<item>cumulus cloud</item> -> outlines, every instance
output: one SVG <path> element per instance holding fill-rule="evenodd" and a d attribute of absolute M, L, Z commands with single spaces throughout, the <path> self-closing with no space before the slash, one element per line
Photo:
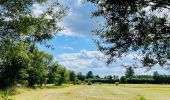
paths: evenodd
<path fill-rule="evenodd" d="M 82 72 L 83 72 L 86 70 L 84 69 L 89 70 L 95 68 L 101 68 L 106 66 L 105 62 L 104 61 L 104 55 L 101 53 L 97 51 L 92 51 L 82 50 L 78 53 L 66 53 L 59 55 L 59 59 L 61 60 L 59 63 L 69 68 L 70 69 L 74 70 L 78 70 L 83 69 Z M 98 57 L 103 58 L 103 61 L 101 61 L 97 60 Z"/>
<path fill-rule="evenodd" d="M 69 18 L 69 14 L 64 20 L 64 21 L 58 23 L 58 25 L 63 27 L 63 30 L 57 33 L 59 34 L 56 35 L 62 36 L 62 35 L 71 37 L 70 36 L 72 37 L 75 36 L 79 36 L 77 35 L 81 36 L 81 34 L 79 34 L 74 31 L 73 30 L 68 24 L 66 18 Z"/>
<path fill-rule="evenodd" d="M 92 34 L 92 30 L 97 28 L 97 23 L 96 23 L 98 19 L 91 18 L 91 12 L 95 10 L 97 8 L 93 5 L 88 3 L 82 4 L 82 0 L 70 0 L 72 1 L 68 0 L 60 0 L 60 2 L 64 5 L 69 7 L 68 15 L 64 18 L 63 22 L 60 23 L 60 25 L 64 26 L 64 30 L 58 34 L 60 35 L 75 36 L 79 36 L 90 35 Z M 101 19 L 100 20 L 101 22 Z"/>
<path fill-rule="evenodd" d="M 60 64 L 65 66 L 69 69 L 74 70 L 78 72 L 82 72 L 85 73 L 90 70 L 91 70 L 95 73 L 93 74 L 100 74 L 101 76 L 103 75 L 112 74 L 112 75 L 114 74 L 121 75 L 123 74 L 125 69 L 119 64 L 120 62 L 119 60 L 118 63 L 115 63 L 109 66 L 106 65 L 106 61 L 108 59 L 106 59 L 107 57 L 102 53 L 98 51 L 93 51 L 83 50 L 79 51 L 81 52 L 75 53 L 66 53 L 59 55 L 60 62 L 59 62 Z"/>
<path fill-rule="evenodd" d="M 84 0 L 75 0 L 77 1 L 77 5 L 81 5 L 83 1 Z"/>
<path fill-rule="evenodd" d="M 120 75 L 118 76 L 124 75 L 126 68 L 122 66 L 123 64 L 126 65 L 131 65 L 135 62 L 133 58 L 133 57 L 138 55 L 134 54 L 130 54 L 123 58 L 118 60 L 112 64 L 108 66 L 106 64 L 106 59 L 107 57 L 105 55 L 98 51 L 94 51 L 82 50 L 80 52 L 76 53 L 68 53 L 60 54 L 59 57 L 60 61 L 58 62 L 62 65 L 65 66 L 69 69 L 73 70 L 77 72 L 83 72 L 84 74 L 88 72 L 89 71 L 93 71 L 93 72 L 96 76 L 97 74 L 102 76 L 109 75 Z M 155 67 L 149 71 L 146 70 L 148 69 L 140 68 L 135 69 L 136 74 L 151 74 L 158 69 L 161 73 L 165 73 L 165 70 L 162 69 L 158 66 Z"/>
<path fill-rule="evenodd" d="M 93 12 L 96 8 L 97 7 L 89 3 L 86 3 L 82 4 L 82 1 L 84 0 L 59 0 L 60 3 L 65 6 L 69 7 L 69 9 L 67 15 L 63 20 L 63 21 L 58 24 L 59 25 L 65 28 L 64 29 L 64 30 L 58 33 L 58 35 L 73 36 L 78 36 L 91 35 L 92 33 L 91 31 L 97 28 L 98 26 L 97 21 L 103 22 L 101 20 L 101 18 L 93 18 L 92 20 L 91 16 L 92 10 Z M 36 17 L 44 13 L 45 9 L 47 8 L 47 4 L 39 4 L 37 3 L 33 5 L 33 10 L 32 14 Z M 49 4 L 54 1 L 50 0 L 47 3 Z M 52 16 L 47 16 L 47 19 L 50 19 L 51 17 Z"/>
<path fill-rule="evenodd" d="M 96 58 L 101 58 L 99 59 L 104 58 L 104 54 L 103 54 L 98 51 L 92 51 L 82 50 L 78 53 L 65 53 L 60 55 L 59 57 L 63 60 L 72 60 L 83 59 L 87 60 L 88 59 L 94 59 L 95 58 L 97 60 Z"/>

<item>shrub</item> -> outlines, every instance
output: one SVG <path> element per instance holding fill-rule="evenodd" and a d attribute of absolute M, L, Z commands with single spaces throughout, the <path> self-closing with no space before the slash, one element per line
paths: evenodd
<path fill-rule="evenodd" d="M 115 82 L 115 85 L 118 86 L 119 84 L 119 82 Z"/>
<path fill-rule="evenodd" d="M 149 84 L 147 83 L 151 84 L 154 83 L 154 79 L 150 78 L 127 78 L 126 81 L 126 83 L 135 84 L 147 84 L 145 83 Z"/>
<path fill-rule="evenodd" d="M 143 97 L 145 96 L 141 96 L 139 100 L 147 100 Z"/>
<path fill-rule="evenodd" d="M 90 81 L 88 81 L 88 85 L 92 85 L 92 82 Z"/>
<path fill-rule="evenodd" d="M 2 93 L 1 98 L 3 100 L 15 100 L 13 99 L 12 99 L 10 95 L 10 91 L 6 90 L 2 91 L 1 95 Z"/>
<path fill-rule="evenodd" d="M 125 76 L 121 76 L 120 81 L 120 83 L 126 83 L 126 77 Z"/>
<path fill-rule="evenodd" d="M 83 82 L 80 80 L 76 80 L 76 84 L 80 84 L 79 85 Z"/>
<path fill-rule="evenodd" d="M 84 84 L 82 85 L 86 85 L 87 82 L 85 81 L 81 82 Z"/>
<path fill-rule="evenodd" d="M 119 81 L 119 79 L 106 79 L 100 78 L 102 79 L 87 79 L 93 83 L 101 83 L 114 84 L 114 83 Z"/>

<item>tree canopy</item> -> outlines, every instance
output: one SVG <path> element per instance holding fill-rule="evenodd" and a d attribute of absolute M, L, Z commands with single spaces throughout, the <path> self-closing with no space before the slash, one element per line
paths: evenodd
<path fill-rule="evenodd" d="M 92 71 L 88 71 L 88 73 L 86 75 L 86 79 L 93 78 L 93 72 Z"/>
<path fill-rule="evenodd" d="M 96 39 L 96 43 L 100 51 L 104 52 L 108 57 L 108 61 L 109 65 L 111 63 L 117 58 L 127 54 L 130 52 L 137 52 L 137 54 L 142 55 L 140 61 L 142 62 L 143 66 L 151 67 L 157 64 L 158 64 L 165 67 L 169 67 L 170 63 L 169 64 L 170 56 L 170 23 L 169 19 L 170 1 L 168 0 L 86 0 L 89 2 L 94 3 L 99 8 L 91 14 L 96 17 L 101 16 L 105 19 L 105 25 L 100 28 L 101 29 L 95 30 L 95 32 L 99 38 L 100 39 Z"/>
<path fill-rule="evenodd" d="M 125 74 L 126 78 L 132 78 L 134 75 L 135 74 L 134 70 L 131 66 L 127 68 L 126 67 L 126 71 Z"/>
<path fill-rule="evenodd" d="M 46 81 L 45 77 L 47 76 L 47 68 L 49 65 L 50 60 L 52 59 L 51 55 L 50 55 L 37 49 L 37 43 L 45 44 L 46 41 L 51 39 L 56 35 L 54 34 L 62 29 L 58 24 L 59 21 L 62 21 L 62 18 L 66 15 L 67 7 L 62 6 L 57 0 L 54 2 L 50 2 L 47 0 L 0 0 L 0 81 L 1 85 L 0 87 L 7 87 L 19 83 L 24 80 L 31 86 L 35 84 L 42 84 Z M 44 5 L 45 7 L 41 9 L 43 13 L 36 15 L 35 16 L 33 12 L 37 9 L 34 8 L 35 5 Z"/>

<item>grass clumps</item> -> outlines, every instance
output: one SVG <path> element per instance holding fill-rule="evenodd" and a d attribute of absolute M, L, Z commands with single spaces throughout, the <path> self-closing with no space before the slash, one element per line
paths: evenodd
<path fill-rule="evenodd" d="M 11 89 L 5 89 L 0 91 L 0 100 L 14 100 L 14 98 L 12 98 L 12 95 L 16 94 L 15 93 L 15 89 L 13 88 Z"/>
<path fill-rule="evenodd" d="M 140 96 L 140 99 L 138 100 L 146 100 L 144 96 Z"/>

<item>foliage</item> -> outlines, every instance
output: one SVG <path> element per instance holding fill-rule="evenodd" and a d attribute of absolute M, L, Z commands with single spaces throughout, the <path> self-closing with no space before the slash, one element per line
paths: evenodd
<path fill-rule="evenodd" d="M 11 97 L 11 95 L 14 90 L 14 88 L 5 88 L 7 89 L 2 89 L 4 90 L 0 91 L 1 96 L 0 99 L 5 100 L 13 100 L 15 99 Z"/>
<path fill-rule="evenodd" d="M 49 55 L 37 49 L 37 43 L 45 44 L 47 46 L 45 42 L 53 38 L 56 32 L 60 31 L 62 28 L 57 25 L 59 21 L 63 20 L 62 19 L 66 14 L 66 10 L 67 8 L 63 6 L 57 1 L 53 3 L 47 3 L 47 0 L 0 0 L 0 55 L 0 81 L 1 85 L 0 88 L 4 88 L 12 86 L 17 84 L 18 83 L 23 84 L 27 84 L 27 83 L 31 86 L 35 85 L 33 84 L 38 84 L 42 85 L 46 81 L 47 69 L 48 65 L 46 61 Z M 40 5 L 46 4 L 46 7 L 42 9 L 44 11 L 40 14 L 36 16 L 33 12 L 35 10 L 34 6 L 37 5 L 35 4 Z"/>
<path fill-rule="evenodd" d="M 119 81 L 119 79 L 107 79 L 102 78 L 98 79 L 87 79 L 89 80 L 93 83 L 101 83 L 114 84 L 114 83 Z"/>
<path fill-rule="evenodd" d="M 120 83 L 126 83 L 126 77 L 125 76 L 121 76 L 120 79 Z"/>
<path fill-rule="evenodd" d="M 125 83 L 136 84 L 143 84 L 147 83 L 152 84 L 170 84 L 170 75 L 161 75 L 157 72 L 154 72 L 153 75 L 136 75 L 132 77 L 128 78 L 124 76 L 121 77 L 120 80 L 121 83 Z"/>
<path fill-rule="evenodd" d="M 115 82 L 115 85 L 118 86 L 119 84 L 119 82 Z"/>
<path fill-rule="evenodd" d="M 1 97 L 2 100 L 15 100 L 11 98 L 8 94 L 4 92 Z"/>
<path fill-rule="evenodd" d="M 153 84 L 155 80 L 152 78 L 126 78 L 126 83 L 133 84 L 147 84 L 145 83 L 149 84 Z"/>
<path fill-rule="evenodd" d="M 91 71 L 89 71 L 86 76 L 86 79 L 93 78 L 93 72 Z"/>
<path fill-rule="evenodd" d="M 90 85 L 92 85 L 92 82 L 88 80 L 87 84 Z"/>
<path fill-rule="evenodd" d="M 153 77 L 156 83 L 159 83 L 160 79 L 159 81 L 159 75 L 157 71 L 156 71 L 153 73 Z"/>
<path fill-rule="evenodd" d="M 79 85 L 83 83 L 83 81 L 76 79 L 76 84 L 78 84 Z"/>
<path fill-rule="evenodd" d="M 169 66 L 170 54 L 170 28 L 169 19 L 167 11 L 169 12 L 170 8 L 170 1 L 168 0 L 87 0 L 85 1 L 90 2 L 96 5 L 97 5 L 98 9 L 97 10 L 93 12 L 93 16 L 99 17 L 103 17 L 105 20 L 105 25 L 104 25 L 99 29 L 94 31 L 97 35 L 96 43 L 98 47 L 99 50 L 105 53 L 108 57 L 109 58 L 107 63 L 109 64 L 116 60 L 116 59 L 125 55 L 129 53 L 130 52 L 135 52 L 141 57 L 138 59 L 142 62 L 143 66 L 151 67 L 157 64 L 161 65 L 162 66 Z M 158 13 L 160 12 L 164 13 L 162 14 Z M 137 59 L 139 58 L 134 58 Z"/>
<path fill-rule="evenodd" d="M 74 84 L 78 83 L 76 82 L 77 80 L 77 76 L 75 72 L 73 71 L 69 71 L 69 78 L 72 83 Z"/>
<path fill-rule="evenodd" d="M 87 76 L 83 75 L 80 71 L 77 75 L 77 79 L 83 81 L 85 81 L 85 77 Z"/>
<path fill-rule="evenodd" d="M 127 68 L 126 67 L 126 71 L 125 74 L 126 78 L 130 78 L 134 76 L 135 73 L 132 67 L 131 66 Z"/>
<path fill-rule="evenodd" d="M 140 100 L 147 100 L 143 97 L 145 96 L 140 96 Z"/>
<path fill-rule="evenodd" d="M 48 79 L 49 83 L 53 83 L 57 85 L 62 85 L 63 83 L 67 83 L 69 80 L 69 74 L 68 70 L 64 67 L 60 65 L 56 64 L 55 64 L 51 66 L 50 65 L 49 74 L 49 81 Z"/>
<path fill-rule="evenodd" d="M 0 80 L 1 86 L 0 86 L 1 88 L 14 85 L 18 82 L 21 82 L 21 80 L 28 77 L 28 75 L 26 71 L 28 70 L 26 69 L 30 67 L 30 63 L 29 63 L 31 59 L 30 59 L 28 55 L 28 51 L 26 49 L 25 51 L 26 47 L 24 44 L 20 43 L 14 46 L 12 44 L 9 40 L 8 43 L 10 44 L 7 46 L 12 46 L 7 50 L 6 50 L 5 54 L 1 55 L 1 59 L 2 59 L 0 63 L 1 63 L 0 66 Z"/>
<path fill-rule="evenodd" d="M 0 19 L 1 25 L 1 41 L 5 41 L 7 39 L 11 39 L 11 41 L 19 42 L 24 42 L 28 41 L 33 42 L 43 42 L 41 41 L 52 39 L 54 34 L 53 33 L 58 31 L 62 29 L 56 24 L 65 16 L 65 9 L 67 9 L 58 3 L 60 2 L 57 1 L 51 4 L 45 6 L 48 7 L 42 11 L 44 12 L 36 17 L 33 13 L 35 9 L 33 8 L 34 4 L 38 4 L 40 5 L 44 3 L 47 3 L 47 0 L 17 0 L 13 1 L 1 0 L 0 5 L 2 9 L 1 12 L 0 16 L 1 20 Z M 57 8 L 61 8 L 57 10 L 53 10 Z M 46 17 L 48 16 L 52 17 L 50 18 Z"/>
<path fill-rule="evenodd" d="M 32 59 L 31 63 L 31 67 L 28 70 L 28 75 L 29 75 L 27 79 L 28 81 L 28 86 L 35 86 L 33 85 L 37 84 L 41 86 L 43 85 L 41 84 L 46 84 L 47 80 L 48 68 L 50 65 L 51 62 L 52 64 L 52 56 L 44 52 L 39 51 L 37 50 L 39 49 L 35 48 L 31 51 L 29 52 L 31 52 L 30 57 L 30 59 Z"/>

